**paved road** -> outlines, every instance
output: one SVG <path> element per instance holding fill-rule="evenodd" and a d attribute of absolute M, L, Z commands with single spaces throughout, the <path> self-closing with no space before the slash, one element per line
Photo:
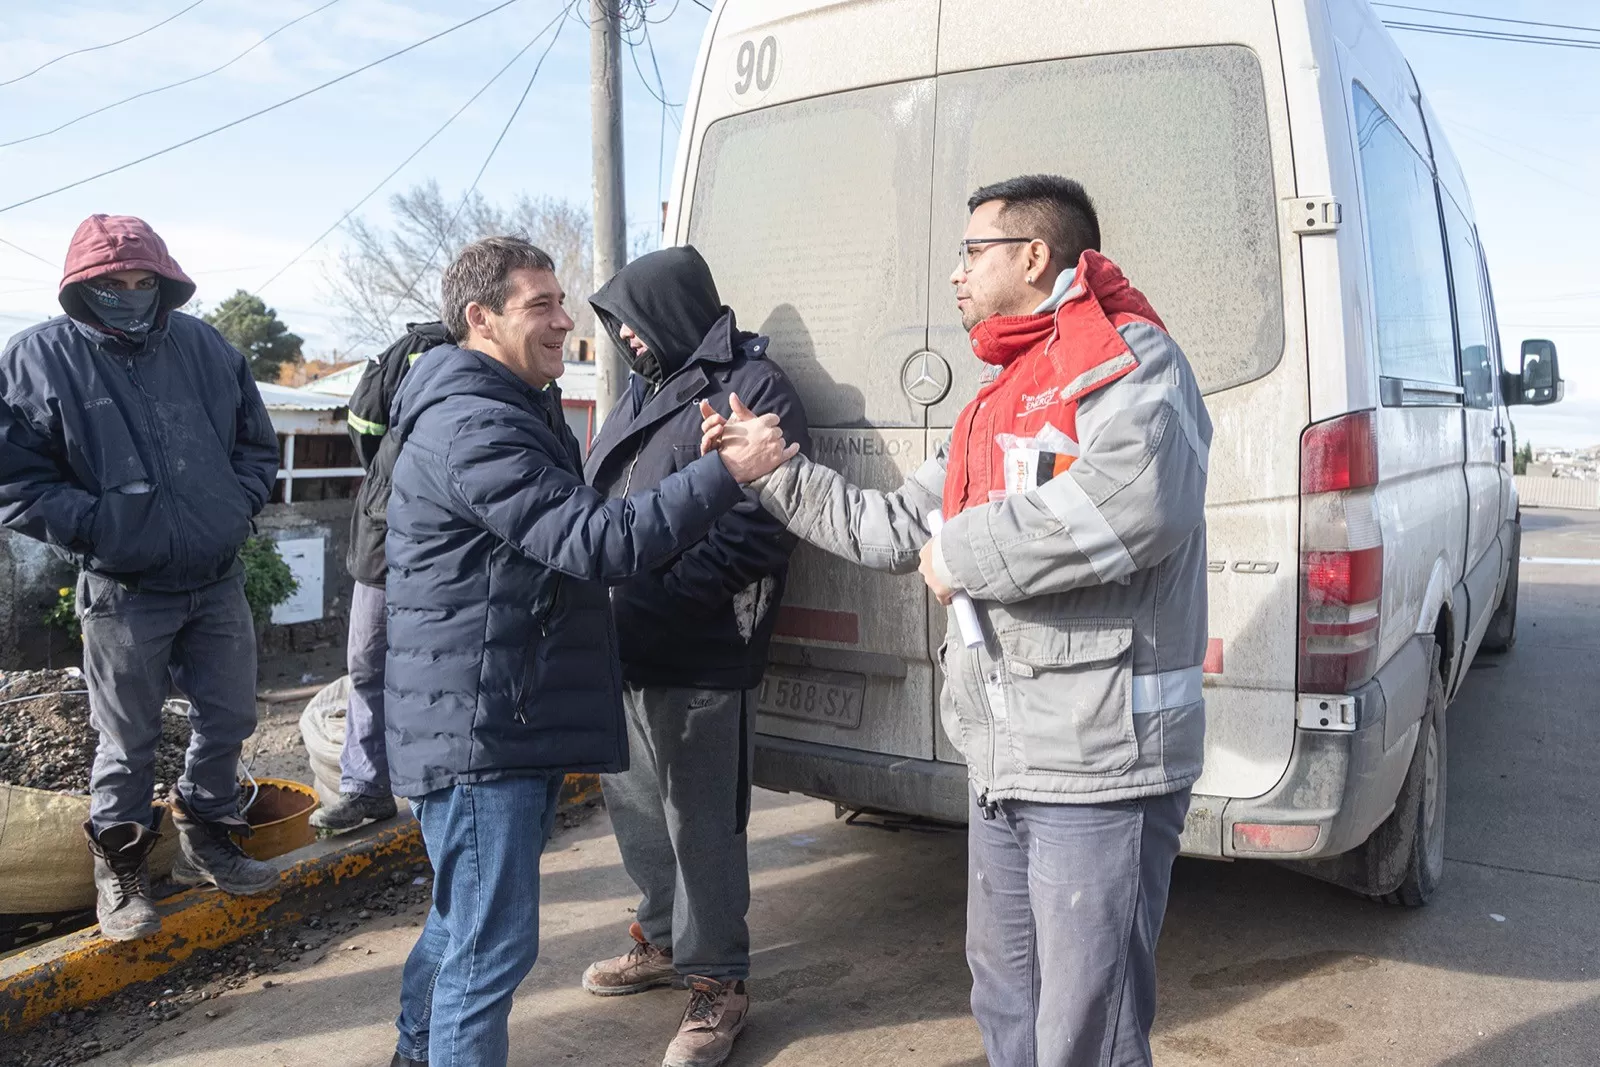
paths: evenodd
<path fill-rule="evenodd" d="M 1523 568 L 1521 638 L 1514 653 L 1481 661 L 1449 715 L 1448 878 L 1434 905 L 1416 912 L 1384 909 L 1269 865 L 1180 861 L 1161 953 L 1162 995 L 1155 1043 L 1160 1067 L 1284 1064 L 1421 1067 L 1597 1067 L 1600 1056 L 1600 566 L 1540 562 Z M 962 956 L 964 840 L 960 834 L 892 833 L 837 823 L 829 805 L 765 793 L 752 826 L 756 962 L 754 1018 L 732 1065 L 983 1066 L 980 1043 L 966 1010 L 967 976 Z M 512 1023 L 515 1064 L 639 1065 L 656 1063 L 682 1008 L 682 994 L 664 992 L 600 1001 L 574 988 L 587 961 L 622 950 L 633 895 L 602 817 L 557 839 L 546 861 L 543 958 L 519 995 Z M 416 933 L 414 915 L 348 939 L 359 947 L 283 975 L 280 988 L 240 990 L 215 1002 L 215 1021 L 192 1012 L 97 1063 L 181 1066 L 387 1063 L 400 964 Z M 1529 511 L 1524 555 L 1600 561 L 1600 515 Z"/>

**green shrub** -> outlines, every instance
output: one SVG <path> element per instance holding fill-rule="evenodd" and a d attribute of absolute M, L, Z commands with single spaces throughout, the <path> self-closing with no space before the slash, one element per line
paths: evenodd
<path fill-rule="evenodd" d="M 81 641 L 81 629 L 75 608 L 75 590 L 71 586 L 58 589 L 58 598 L 43 618 L 46 625 L 63 630 L 74 640 Z"/>
<path fill-rule="evenodd" d="M 291 597 L 298 588 L 298 583 L 279 551 L 275 542 L 267 538 L 256 536 L 247 540 L 240 552 L 245 574 L 245 594 L 257 628 L 269 622 L 271 610 Z"/>
<path fill-rule="evenodd" d="M 245 594 L 257 629 L 269 621 L 272 609 L 292 596 L 298 588 L 298 583 L 279 551 L 275 541 L 258 536 L 249 538 L 239 551 L 245 574 Z M 75 607 L 75 590 L 69 586 L 58 589 L 58 598 L 42 618 L 46 625 L 63 630 L 75 640 L 81 640 L 81 630 Z"/>

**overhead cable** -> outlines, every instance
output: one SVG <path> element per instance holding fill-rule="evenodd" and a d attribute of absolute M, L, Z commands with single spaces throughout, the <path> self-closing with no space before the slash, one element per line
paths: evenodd
<path fill-rule="evenodd" d="M 565 20 L 562 16 L 557 16 L 557 30 L 541 55 L 518 101 L 450 219 L 441 230 L 439 239 L 420 269 L 386 316 L 391 319 L 413 292 L 431 266 L 434 258 L 442 248 L 456 222 L 467 205 L 525 102 L 547 58 L 559 39 Z"/>
<path fill-rule="evenodd" d="M 50 129 L 12 140 L 0 143 L 0 149 L 24 143 L 57 133 L 84 120 L 129 103 L 198 81 L 216 74 L 237 62 L 284 31 L 342 1 L 328 0 L 325 4 L 284 23 L 220 65 L 202 73 L 128 96 L 79 115 Z"/>
<path fill-rule="evenodd" d="M 110 48 L 133 40 L 151 32 L 169 23 L 197 7 L 206 0 L 194 0 L 190 4 L 172 15 L 138 32 L 116 40 L 67 52 L 48 61 L 23 74 L 0 82 L 0 87 L 10 85 L 28 78 L 53 65 L 71 57 Z"/>
<path fill-rule="evenodd" d="M 1600 27 L 1556 23 L 1485 15 L 1428 7 L 1374 1 L 1371 6 L 1436 14 L 1468 19 L 1548 28 L 1600 33 Z"/>
<path fill-rule="evenodd" d="M 284 274 L 314 249 L 384 187 L 406 166 L 435 140 L 548 32 L 567 15 L 564 9 L 544 27 L 452 114 L 398 164 L 305 248 L 254 290 L 258 294 Z"/>
<path fill-rule="evenodd" d="M 341 82 L 450 34 L 522 0 L 503 0 L 491 8 L 405 47 L 372 61 L 341 75 L 270 105 L 236 119 L 129 161 L 25 199 L 0 207 L 0 214 L 25 206 L 143 163 L 204 139 L 281 108 Z"/>
<path fill-rule="evenodd" d="M 1441 35 L 1518 43 L 1574 48 L 1588 50 L 1600 50 L 1600 40 L 1587 41 L 1576 38 L 1523 34 L 1430 24 L 1386 21 L 1382 22 L 1388 28 Z"/>
<path fill-rule="evenodd" d="M 31 258 L 47 265 L 55 269 L 59 265 L 43 257 L 4 238 L 0 238 L 0 243 Z"/>

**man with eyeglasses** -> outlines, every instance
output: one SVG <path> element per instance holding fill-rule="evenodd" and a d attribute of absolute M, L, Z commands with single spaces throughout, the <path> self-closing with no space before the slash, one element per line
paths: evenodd
<path fill-rule="evenodd" d="M 50 545 L 81 568 L 76 590 L 92 723 L 98 734 L 86 835 L 93 858 L 100 932 L 110 940 L 133 940 L 158 932 L 161 923 L 150 897 L 148 858 L 160 835 L 152 796 L 164 705 L 173 685 L 188 698 L 193 737 L 170 801 L 182 851 L 172 873 L 180 882 L 209 882 L 231 893 L 258 893 L 278 883 L 275 867 L 247 856 L 232 837 L 250 833 L 239 807 L 237 772 L 242 745 L 255 729 L 256 642 L 238 553 L 276 482 L 277 438 L 245 359 L 211 325 L 177 310 L 192 298 L 196 288 L 149 225 L 136 217 L 93 215 L 81 224 L 70 243 L 58 298 L 66 314 L 14 336 L 0 359 L 0 524 Z"/>
<path fill-rule="evenodd" d="M 1204 726 L 1201 672 L 1207 641 L 1204 500 L 1211 425 L 1189 364 L 1147 300 L 1099 250 L 1099 225 L 1092 203 L 1077 181 L 1035 174 L 978 189 L 951 285 L 975 355 L 993 372 L 959 416 L 949 443 L 894 492 L 865 491 L 800 455 L 764 480 L 761 502 L 796 535 L 849 560 L 898 574 L 917 569 L 942 604 L 970 597 L 978 633 L 965 634 L 954 610 L 940 658 L 946 681 L 940 704 L 944 730 L 965 756 L 970 778 L 967 958 L 974 977 L 972 1000 L 990 1062 L 998 1067 L 1148 1065 L 1156 999 L 1155 950 L 1192 784 L 1200 775 Z M 731 420 L 706 410 L 705 448 L 737 429 L 741 444 L 778 433 L 736 411 Z"/>

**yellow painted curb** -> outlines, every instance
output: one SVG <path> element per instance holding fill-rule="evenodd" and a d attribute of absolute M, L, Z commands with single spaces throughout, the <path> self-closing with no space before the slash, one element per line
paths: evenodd
<path fill-rule="evenodd" d="M 159 933 L 137 941 L 117 943 L 101 938 L 97 926 L 46 942 L 0 961 L 0 1033 L 20 1031 L 52 1013 L 82 1007 L 112 995 L 133 984 L 158 978 L 198 951 L 226 946 L 264 928 L 300 919 L 340 895 L 339 890 L 352 882 L 407 868 L 426 859 L 419 825 L 407 811 L 394 820 L 322 841 L 273 861 L 280 869 L 280 881 L 274 889 L 254 896 L 233 896 L 209 888 L 188 890 L 157 903 L 163 921 Z"/>
<path fill-rule="evenodd" d="M 418 822 L 403 808 L 396 819 L 324 839 L 271 861 L 281 871 L 278 886 L 255 896 L 232 896 L 209 888 L 188 890 L 156 903 L 163 920 L 159 933 L 134 942 L 112 942 L 101 937 L 96 926 L 49 941 L 0 960 L 0 1034 L 20 1032 L 52 1013 L 80 1008 L 113 995 L 130 985 L 159 978 L 196 952 L 225 946 L 266 928 L 298 921 L 328 903 L 369 890 L 371 881 L 427 860 Z M 564 808 L 601 798 L 598 775 L 568 775 L 560 798 Z"/>

